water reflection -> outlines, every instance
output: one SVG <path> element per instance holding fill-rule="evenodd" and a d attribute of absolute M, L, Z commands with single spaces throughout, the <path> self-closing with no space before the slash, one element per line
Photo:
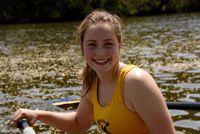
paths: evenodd
<path fill-rule="evenodd" d="M 79 99 L 81 84 L 80 74 L 84 66 L 80 51 L 80 47 L 76 45 L 76 27 L 80 22 L 68 22 L 66 23 L 32 24 L 4 25 L 0 25 L 0 125 L 0 131 L 2 134 L 11 133 L 19 133 L 12 121 L 12 115 L 17 109 L 21 107 L 33 109 L 40 109 L 52 111 L 59 111 L 66 112 L 76 110 L 77 107 L 68 107 L 64 109 L 59 107 L 48 104 L 47 101 L 57 99 L 64 98 L 68 96 Z M 151 16 L 124 18 L 123 33 L 125 34 L 122 47 L 123 53 L 121 60 L 127 64 L 131 63 L 139 66 L 149 72 L 155 79 L 166 101 L 196 102 L 200 102 L 200 38 L 200 13 L 194 13 L 192 14 L 180 14 L 156 16 Z M 170 110 L 170 111 L 177 133 L 181 134 L 198 133 L 200 125 L 200 112 L 196 111 L 176 110 Z M 55 133 L 63 133 L 38 121 L 33 128 L 39 133 L 44 134 Z M 101 133 L 95 124 L 87 133 Z"/>

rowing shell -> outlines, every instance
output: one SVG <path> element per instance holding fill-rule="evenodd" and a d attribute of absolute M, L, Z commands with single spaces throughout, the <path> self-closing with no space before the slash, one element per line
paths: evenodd
<path fill-rule="evenodd" d="M 170 109 L 174 109 L 187 110 L 200 110 L 200 102 L 166 102 L 166 104 L 169 110 Z M 78 105 L 80 102 L 80 100 L 76 100 L 69 97 L 67 97 L 67 98 L 55 100 L 50 101 L 46 102 L 52 105 L 59 106 L 59 107 L 66 108 L 70 106 L 71 105 Z"/>

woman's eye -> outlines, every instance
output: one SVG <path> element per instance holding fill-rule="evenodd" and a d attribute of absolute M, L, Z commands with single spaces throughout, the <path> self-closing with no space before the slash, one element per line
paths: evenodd
<path fill-rule="evenodd" d="M 114 44 L 110 43 L 106 43 L 106 46 L 110 47 L 111 46 Z"/>
<path fill-rule="evenodd" d="M 95 43 L 91 43 L 89 44 L 87 45 L 89 46 L 95 46 Z"/>

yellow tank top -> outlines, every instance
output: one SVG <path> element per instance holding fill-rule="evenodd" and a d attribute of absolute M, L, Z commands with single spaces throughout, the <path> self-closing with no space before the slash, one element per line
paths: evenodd
<path fill-rule="evenodd" d="M 94 108 L 94 113 L 95 121 L 99 128 L 104 132 L 108 134 L 150 134 L 150 133 L 146 125 L 142 119 L 138 114 L 127 109 L 124 103 L 123 94 L 123 82 L 126 75 L 132 68 L 137 67 L 133 65 L 127 65 L 121 69 L 116 87 L 114 93 L 110 102 L 104 107 L 101 106 L 98 101 L 97 97 L 98 79 L 97 77 L 94 79 L 91 92 L 92 100 Z"/>

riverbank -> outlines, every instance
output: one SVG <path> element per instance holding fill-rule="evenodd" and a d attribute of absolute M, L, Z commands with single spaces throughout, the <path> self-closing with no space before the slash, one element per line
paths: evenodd
<path fill-rule="evenodd" d="M 123 16 L 127 17 L 134 16 L 155 15 L 166 14 L 177 13 L 196 12 L 200 12 L 200 4 L 199 0 L 178 0 L 180 1 L 172 0 L 130 0 L 132 1 L 126 0 L 103 0 L 105 1 L 98 0 L 84 1 L 86 0 L 80 1 L 76 0 L 70 1 L 63 0 L 51 1 L 29 0 L 29 1 L 24 0 L 23 2 L 21 1 L 10 0 L 6 1 L 0 2 L 0 24 L 7 24 L 30 23 L 54 22 L 71 21 L 75 21 L 82 20 L 85 16 L 87 14 L 93 10 L 98 9 L 102 9 L 107 11 L 118 15 L 121 17 Z"/>

